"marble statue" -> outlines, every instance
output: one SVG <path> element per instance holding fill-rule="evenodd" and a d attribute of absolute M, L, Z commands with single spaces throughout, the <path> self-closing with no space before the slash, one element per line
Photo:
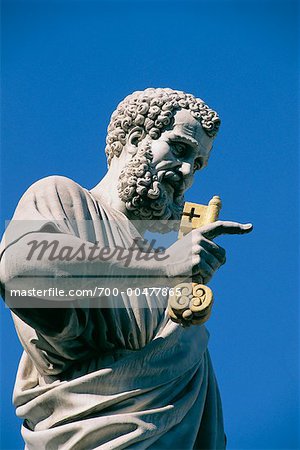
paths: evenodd
<path fill-rule="evenodd" d="M 251 224 L 217 221 L 193 230 L 160 253 L 153 249 L 148 252 L 144 234 L 148 230 L 161 233 L 174 229 L 182 215 L 185 191 L 193 184 L 195 172 L 205 167 L 220 124 L 219 116 L 200 99 L 180 91 L 150 88 L 127 96 L 112 115 L 106 141 L 108 172 L 95 188 L 89 190 L 63 176 L 51 176 L 37 181 L 25 192 L 3 237 L 1 247 L 1 281 L 3 296 L 11 309 L 17 333 L 24 349 L 17 375 L 13 398 L 17 416 L 23 419 L 22 434 L 27 450 L 147 449 L 222 449 L 226 446 L 219 391 L 207 347 L 208 333 L 204 325 L 183 327 L 169 318 L 167 297 L 162 286 L 175 289 L 178 279 L 188 280 L 196 276 L 205 285 L 225 261 L 225 251 L 212 240 L 221 234 L 243 234 L 251 231 Z M 87 280 L 104 287 L 97 299 L 86 295 L 82 302 L 69 294 L 60 301 L 50 299 L 56 287 L 77 286 Z M 23 287 L 19 299 L 12 298 L 11 286 Z M 116 249 L 130 250 L 130 261 L 116 253 Z M 105 291 L 105 287 L 118 282 L 117 291 Z M 31 282 L 43 293 L 29 292 Z M 136 293 L 133 286 L 147 286 Z M 96 279 L 103 272 L 108 276 Z"/>

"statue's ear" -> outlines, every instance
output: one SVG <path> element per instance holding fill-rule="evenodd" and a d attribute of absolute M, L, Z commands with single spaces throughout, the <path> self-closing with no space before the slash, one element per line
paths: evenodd
<path fill-rule="evenodd" d="M 146 136 L 145 130 L 141 127 L 134 127 L 133 129 L 129 131 L 127 140 L 127 144 L 132 147 L 137 147 L 139 142 Z"/>

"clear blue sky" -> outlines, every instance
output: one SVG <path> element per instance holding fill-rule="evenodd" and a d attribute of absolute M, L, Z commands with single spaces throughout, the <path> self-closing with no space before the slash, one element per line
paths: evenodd
<path fill-rule="evenodd" d="M 148 87 L 170 87 L 193 93 L 205 99 L 222 117 L 222 125 L 208 168 L 199 175 L 186 199 L 204 203 L 214 194 L 221 195 L 223 202 L 222 218 L 255 223 L 252 235 L 220 237 L 218 242 L 227 249 L 228 261 L 211 283 L 216 297 L 213 315 L 208 325 L 211 335 L 210 348 L 222 395 L 229 449 L 299 449 L 297 437 L 298 375 L 298 345 L 299 313 L 297 303 L 298 174 L 297 159 L 297 80 L 298 72 L 296 23 L 297 17 L 296 2 L 288 1 L 150 1 L 22 1 L 6 0 L 2 6 L 2 127 L 1 229 L 12 214 L 20 196 L 32 182 L 47 175 L 60 174 L 70 177 L 86 187 L 93 187 L 105 172 L 104 142 L 109 116 L 119 101 L 130 92 Z M 1 304 L 1 346 L 2 430 L 1 450 L 22 448 L 19 427 L 11 402 L 14 378 L 21 350 L 8 312 Z"/>

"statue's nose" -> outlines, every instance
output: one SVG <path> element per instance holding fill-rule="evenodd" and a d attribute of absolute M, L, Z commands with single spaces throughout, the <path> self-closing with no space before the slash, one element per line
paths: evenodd
<path fill-rule="evenodd" d="M 188 162 L 182 162 L 180 169 L 179 169 L 183 176 L 184 177 L 189 177 L 192 173 L 192 167 L 190 163 Z"/>

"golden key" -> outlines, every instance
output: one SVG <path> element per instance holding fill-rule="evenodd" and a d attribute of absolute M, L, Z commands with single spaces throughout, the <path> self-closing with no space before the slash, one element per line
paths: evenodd
<path fill-rule="evenodd" d="M 181 283 L 176 286 L 171 292 L 168 303 L 168 312 L 170 317 L 174 322 L 182 324 L 183 326 L 196 325 L 200 325 L 206 322 L 209 318 L 211 313 L 213 301 L 213 292 L 208 286 L 198 283 L 196 279 L 191 282 Z M 214 196 L 207 205 L 203 205 L 189 202 L 185 203 L 178 236 L 178 240 L 194 229 L 198 228 L 206 224 L 214 222 L 218 219 L 222 204 L 219 196 Z"/>

